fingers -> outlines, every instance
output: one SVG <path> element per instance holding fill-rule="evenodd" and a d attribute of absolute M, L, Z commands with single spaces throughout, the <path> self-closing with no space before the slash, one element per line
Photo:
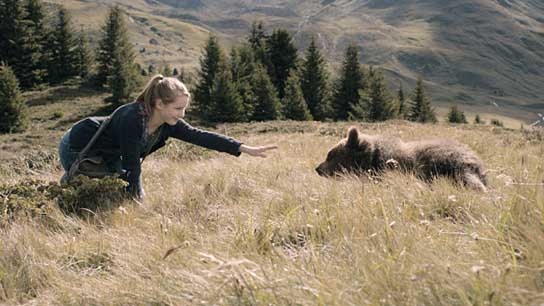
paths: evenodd
<path fill-rule="evenodd" d="M 241 150 L 241 152 L 243 152 L 253 156 L 263 157 L 267 156 L 263 153 L 270 150 L 278 149 L 277 148 L 279 147 L 276 145 L 266 145 L 262 146 L 258 146 L 256 147 L 244 146 Z"/>
<path fill-rule="evenodd" d="M 270 146 L 266 146 L 260 147 L 257 151 L 257 155 L 261 157 L 265 157 L 267 156 L 263 153 L 270 150 L 278 149 L 276 145 L 268 145 Z"/>
<path fill-rule="evenodd" d="M 276 145 L 264 145 L 266 146 L 261 146 L 259 149 L 263 151 L 274 150 L 272 149 L 276 149 L 279 147 Z"/>
<path fill-rule="evenodd" d="M 257 151 L 251 152 L 253 153 L 249 155 L 260 157 L 265 157 L 264 153 L 260 150 L 255 150 Z"/>
<path fill-rule="evenodd" d="M 265 150 L 259 149 L 258 149 L 253 152 L 254 153 L 249 155 L 251 155 L 264 158 L 265 157 L 267 156 L 264 153 Z"/>

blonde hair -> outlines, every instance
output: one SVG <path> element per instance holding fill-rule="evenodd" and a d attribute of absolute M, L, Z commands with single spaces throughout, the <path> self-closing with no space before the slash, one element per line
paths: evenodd
<path fill-rule="evenodd" d="M 180 96 L 186 96 L 190 99 L 190 94 L 186 86 L 181 81 L 174 77 L 165 77 L 159 74 L 152 77 L 143 90 L 137 97 L 136 101 L 143 104 L 146 115 L 151 115 L 158 99 L 159 99 L 165 104 L 169 104 L 175 101 L 176 98 Z"/>

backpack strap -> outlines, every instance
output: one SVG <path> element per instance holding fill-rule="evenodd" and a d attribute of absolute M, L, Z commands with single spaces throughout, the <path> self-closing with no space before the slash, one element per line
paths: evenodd
<path fill-rule="evenodd" d="M 108 126 L 115 113 L 118 112 L 121 107 L 119 107 L 112 112 L 100 125 L 98 129 L 90 140 L 84 148 L 80 152 L 78 156 L 78 160 L 80 160 L 85 157 L 85 155 L 91 148 L 105 128 Z"/>
<path fill-rule="evenodd" d="M 102 122 L 98 129 L 95 133 L 91 139 L 78 155 L 78 159 L 80 160 L 84 158 L 86 154 L 87 153 L 103 131 L 108 125 L 111 120 L 113 114 L 109 116 L 108 116 L 106 120 Z"/>

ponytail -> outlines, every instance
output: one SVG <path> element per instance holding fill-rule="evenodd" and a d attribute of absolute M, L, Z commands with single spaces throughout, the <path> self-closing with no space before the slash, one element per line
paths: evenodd
<path fill-rule="evenodd" d="M 145 113 L 148 117 L 151 115 L 158 99 L 160 99 L 165 104 L 173 103 L 177 96 L 186 96 L 190 97 L 190 94 L 184 84 L 175 77 L 165 77 L 160 74 L 154 76 L 150 79 L 141 93 L 137 97 L 136 101 L 143 104 Z"/>

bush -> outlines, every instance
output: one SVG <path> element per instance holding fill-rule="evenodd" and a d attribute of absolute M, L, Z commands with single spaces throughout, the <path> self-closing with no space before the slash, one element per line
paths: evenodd
<path fill-rule="evenodd" d="M 0 65 L 0 133 L 13 132 L 19 132 L 24 131 L 28 123 L 25 112 L 25 105 L 19 87 L 18 81 L 12 69 L 8 66 Z"/>
<path fill-rule="evenodd" d="M 466 117 L 463 111 L 459 109 L 455 104 L 450 110 L 448 114 L 448 122 L 451 123 L 467 123 Z"/>
<path fill-rule="evenodd" d="M 125 198 L 126 194 L 124 190 L 125 185 L 124 181 L 114 177 L 108 177 L 101 179 L 94 179 L 83 176 L 77 176 L 68 183 L 60 185 L 56 184 L 51 185 L 49 191 L 54 198 L 56 198 L 59 208 L 65 212 L 83 214 L 87 212 L 97 212 L 104 209 L 108 210 L 114 207 Z"/>
<path fill-rule="evenodd" d="M 497 119 L 491 119 L 490 123 L 493 125 L 501 127 L 503 127 L 503 122 Z"/>
<path fill-rule="evenodd" d="M 10 221 L 19 216 L 39 217 L 45 215 L 57 204 L 60 209 L 66 213 L 75 213 L 81 215 L 85 215 L 89 213 L 95 213 L 101 210 L 108 210 L 118 205 L 127 196 L 124 191 L 125 183 L 121 180 L 115 177 L 111 177 L 100 179 L 93 179 L 82 176 L 78 176 L 69 183 L 61 185 L 55 182 L 46 182 L 38 180 L 27 180 L 21 181 L 13 185 L 0 185 L 0 222 Z"/>
<path fill-rule="evenodd" d="M 34 180 L 26 180 L 13 185 L 0 185 L 0 221 L 3 222 L 11 220 L 16 216 L 21 215 L 35 217 L 46 214 L 49 208 L 50 208 L 51 200 L 47 193 L 49 185 L 42 181 Z"/>
<path fill-rule="evenodd" d="M 58 110 L 54 112 L 52 116 L 52 119 L 58 119 L 63 117 L 64 116 L 64 112 L 60 110 Z"/>
<path fill-rule="evenodd" d="M 480 118 L 479 114 L 476 114 L 474 121 L 474 124 L 485 124 L 485 121 L 484 120 Z"/>

